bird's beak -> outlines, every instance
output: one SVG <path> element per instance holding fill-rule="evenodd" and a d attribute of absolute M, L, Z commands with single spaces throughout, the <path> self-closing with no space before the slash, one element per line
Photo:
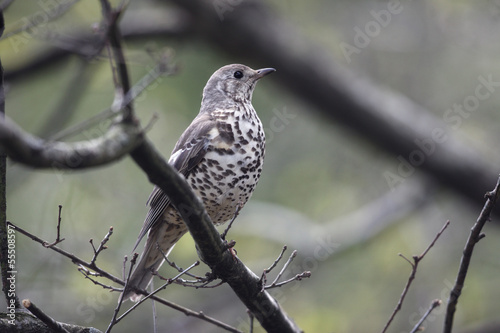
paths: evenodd
<path fill-rule="evenodd" d="M 271 73 L 277 71 L 273 68 L 264 68 L 262 69 L 258 69 L 256 72 L 256 78 L 259 79 Z"/>

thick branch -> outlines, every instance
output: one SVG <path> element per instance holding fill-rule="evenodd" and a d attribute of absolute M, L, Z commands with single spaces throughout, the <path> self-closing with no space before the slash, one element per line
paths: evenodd
<path fill-rule="evenodd" d="M 171 201 L 181 214 L 197 246 L 200 257 L 213 271 L 217 276 L 229 284 L 238 297 L 259 321 L 267 332 L 300 332 L 300 330 L 281 308 L 278 302 L 265 291 L 261 291 L 260 279 L 239 260 L 234 258 L 226 248 L 223 242 L 200 201 L 193 192 L 184 178 L 177 173 L 171 166 L 167 164 L 150 143 L 146 140 L 131 153 L 132 157 L 148 176 L 149 180 L 161 188 L 168 196 Z"/>
<path fill-rule="evenodd" d="M 143 134 L 140 128 L 134 124 L 117 124 L 110 127 L 108 131 L 98 138 L 79 142 L 70 143 L 45 141 L 24 131 L 10 120 L 0 118 L 0 146 L 9 157 L 18 162 L 37 168 L 74 169 L 82 169 L 111 163 L 121 158 L 127 154 L 139 144 L 143 139 Z"/>
<path fill-rule="evenodd" d="M 24 310 L 24 312 L 19 311 L 15 313 L 16 320 L 13 325 L 11 319 L 4 314 L 0 313 L 0 331 L 6 333 L 24 333 L 28 332 L 47 333 L 52 333 L 57 332 L 48 326 L 42 321 L 30 313 L 29 313 Z M 102 333 L 101 331 L 95 328 L 91 327 L 84 327 L 72 324 L 60 323 L 63 328 L 68 332 L 73 333 Z"/>

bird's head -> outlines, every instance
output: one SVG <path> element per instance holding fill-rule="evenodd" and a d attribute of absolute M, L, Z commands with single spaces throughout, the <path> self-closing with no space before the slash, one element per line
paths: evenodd
<path fill-rule="evenodd" d="M 261 78 L 275 71 L 275 68 L 265 68 L 257 70 L 253 70 L 247 66 L 240 64 L 231 64 L 223 67 L 218 70 L 211 76 L 206 85 L 203 92 L 203 99 L 202 104 L 204 101 L 208 102 L 208 99 L 212 99 L 220 101 L 222 99 L 231 99 L 237 102 L 250 102 L 252 98 L 252 94 L 257 81 Z"/>

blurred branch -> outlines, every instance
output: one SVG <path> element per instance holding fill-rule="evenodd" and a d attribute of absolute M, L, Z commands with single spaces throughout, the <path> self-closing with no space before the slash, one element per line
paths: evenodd
<path fill-rule="evenodd" d="M 322 249 L 322 258 L 326 260 L 329 255 L 337 255 L 371 239 L 390 227 L 400 222 L 406 217 L 417 210 L 421 213 L 425 206 L 433 202 L 434 194 L 433 184 L 421 177 L 415 177 L 393 191 L 389 191 L 373 201 L 366 203 L 360 203 L 358 208 L 353 212 L 328 221 L 314 223 L 310 218 L 292 209 L 268 203 L 254 202 L 248 203 L 254 208 L 241 213 L 238 231 L 247 236 L 252 235 L 279 243 L 283 241 L 281 236 L 282 230 L 287 230 L 287 242 L 291 244 L 304 256 L 315 256 L 319 245 Z M 263 234 L 261 230 L 267 230 Z"/>
<path fill-rule="evenodd" d="M 500 332 L 500 321 L 499 323 L 497 319 L 496 322 L 489 323 L 478 326 L 476 325 L 472 325 L 475 326 L 471 329 L 469 329 L 458 331 L 461 333 L 496 333 Z"/>
<path fill-rule="evenodd" d="M 59 99 L 52 112 L 47 117 L 36 132 L 38 136 L 45 138 L 64 127 L 72 118 L 76 110 L 78 110 L 77 106 L 85 95 L 90 79 L 91 70 L 88 60 L 80 58 L 78 59 L 78 63 L 72 73 L 68 83 L 65 86 L 64 92 L 59 95 Z"/>
<path fill-rule="evenodd" d="M 492 191 L 485 194 L 486 202 L 476 222 L 472 227 L 463 252 L 455 284 L 450 293 L 447 306 L 443 333 L 451 333 L 452 331 L 453 322 L 457 304 L 462 291 L 469 266 L 475 246 L 481 239 L 485 237 L 485 234 L 481 232 L 486 222 L 490 221 L 490 216 L 497 200 L 500 195 L 500 178 L 498 178 L 495 188 Z"/>
<path fill-rule="evenodd" d="M 179 8 L 168 7 L 159 2 L 154 8 L 145 8 L 127 13 L 120 24 L 123 38 L 183 36 L 193 32 L 203 37 L 224 51 L 253 62 L 265 63 L 280 69 L 280 75 L 276 77 L 280 84 L 315 107 L 323 116 L 350 127 L 368 141 L 397 156 L 393 175 L 397 178 L 396 183 L 407 181 L 409 176 L 399 174 L 396 170 L 401 160 L 418 151 L 425 155 L 421 166 L 410 165 L 411 175 L 418 169 L 426 172 L 438 182 L 460 193 L 474 202 L 479 203 L 486 188 L 496 177 L 495 164 L 476 154 L 477 150 L 461 141 L 444 123 L 423 107 L 413 102 L 403 95 L 380 87 L 367 79 L 348 71 L 335 63 L 327 51 L 311 43 L 300 43 L 302 39 L 294 27 L 260 1 L 249 1 L 223 4 L 228 8 L 217 9 L 212 0 L 196 0 L 186 1 L 172 0 Z M 65 49 L 53 48 L 40 55 L 30 63 L 14 72 L 6 72 L 6 78 L 10 79 L 19 74 L 29 72 L 74 53 L 81 54 L 95 37 L 88 34 L 76 32 L 72 41 L 68 41 Z M 434 130 L 441 132 L 439 142 L 434 141 Z M 422 151 L 422 145 L 426 145 L 426 151 Z"/>
<path fill-rule="evenodd" d="M 328 51 L 304 40 L 292 24 L 271 10 L 263 1 L 246 1 L 233 4 L 223 3 L 222 8 L 217 8 L 212 0 L 170 0 L 190 14 L 194 32 L 215 45 L 225 52 L 250 61 L 278 68 L 280 74 L 274 78 L 295 96 L 299 97 L 316 107 L 311 109 L 320 112 L 322 116 L 349 127 L 370 142 L 397 156 L 407 159 L 410 154 L 418 151 L 424 154 L 424 162 L 418 166 L 411 165 L 414 169 L 411 174 L 420 169 L 428 173 L 438 182 L 465 196 L 474 202 L 479 203 L 484 192 L 497 176 L 496 165 L 477 154 L 477 150 L 460 141 L 449 129 L 447 125 L 423 107 L 415 103 L 402 94 L 384 88 L 343 68 L 334 61 Z M 440 143 L 434 141 L 434 130 L 442 132 Z M 427 145 L 423 153 L 420 145 Z M 404 181 L 407 177 L 397 174 Z M 395 159 L 395 166 L 400 161 Z"/>
<path fill-rule="evenodd" d="M 32 135 L 24 131 L 13 122 L 6 118 L 0 119 L 0 146 L 7 155 L 13 160 L 37 168 L 72 169 L 80 169 L 104 165 L 115 161 L 123 157 L 138 145 L 143 139 L 143 134 L 141 129 L 135 124 L 116 124 L 110 127 L 107 132 L 100 137 L 95 139 L 71 143 L 59 142 L 48 142 Z"/>
<path fill-rule="evenodd" d="M 422 325 L 434 309 L 442 304 L 442 301 L 438 299 L 436 299 L 432 301 L 431 304 L 428 309 L 421 318 L 418 322 L 414 327 L 410 333 L 416 333 L 424 330 L 424 327 L 423 329 Z"/>
<path fill-rule="evenodd" d="M 20 306 L 19 300 L 15 292 L 10 290 L 11 283 L 8 278 L 12 275 L 8 271 L 15 271 L 15 265 L 9 265 L 8 233 L 7 218 L 7 212 L 6 183 L 7 157 L 5 153 L 0 150 L 0 264 L 2 284 L 2 290 L 5 296 L 8 309 L 21 307 Z M 0 58 L 0 121 L 5 120 L 5 107 L 4 74 L 2 63 Z M 0 8 L 0 38 L 4 30 L 4 23 L 3 10 Z"/>
<path fill-rule="evenodd" d="M 417 270 L 419 262 L 423 259 L 428 252 L 434 245 L 438 239 L 444 231 L 449 225 L 450 221 L 447 221 L 441 229 L 437 234 L 434 239 L 424 251 L 422 254 L 413 256 L 413 262 L 411 261 L 401 254 L 398 254 L 407 261 L 411 266 L 412 270 L 407 282 L 395 308 L 389 319 L 385 325 L 381 332 L 385 333 L 392 322 L 396 315 L 400 310 L 409 289 L 416 275 Z"/>
<path fill-rule="evenodd" d="M 127 10 L 120 22 L 121 37 L 131 40 L 137 39 L 143 41 L 145 37 L 178 37 L 186 35 L 190 30 L 189 16 L 182 10 L 170 8 L 159 7 L 161 8 L 144 8 L 133 10 Z M 34 57 L 24 63 L 24 65 L 15 69 L 8 69 L 5 73 L 5 80 L 14 80 L 22 76 L 31 75 L 39 69 L 42 69 L 63 59 L 69 56 L 76 55 L 86 58 L 93 58 L 101 51 L 103 44 L 103 36 L 98 35 L 90 31 L 81 31 L 65 32 L 64 35 L 71 36 L 71 38 L 58 34 L 48 41 L 53 45 L 41 50 L 36 57 Z"/>

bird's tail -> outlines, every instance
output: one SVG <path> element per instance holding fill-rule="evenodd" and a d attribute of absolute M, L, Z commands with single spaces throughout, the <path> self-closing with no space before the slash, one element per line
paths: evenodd
<path fill-rule="evenodd" d="M 165 256 L 169 254 L 178 240 L 185 232 L 180 235 L 178 234 L 171 234 L 166 237 L 162 238 L 161 243 L 157 241 L 157 237 L 153 237 L 149 236 L 143 252 L 130 277 L 127 290 L 124 291 L 123 299 L 125 300 L 129 298 L 131 301 L 136 302 L 142 298 L 142 295 L 135 293 L 131 287 L 142 289 L 146 289 L 152 281 L 153 276 L 153 272 L 156 272 L 165 260 Z"/>

